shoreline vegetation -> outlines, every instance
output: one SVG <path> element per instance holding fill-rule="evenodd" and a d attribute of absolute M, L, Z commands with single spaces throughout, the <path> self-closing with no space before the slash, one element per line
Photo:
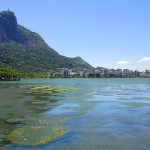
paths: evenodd
<path fill-rule="evenodd" d="M 45 74 L 43 73 L 24 73 L 17 71 L 19 70 L 15 70 L 8 68 L 0 68 L 0 81 L 20 81 L 21 78 L 25 79 L 30 78 L 45 78 L 54 79 L 58 79 L 63 78 L 61 79 L 74 78 L 150 78 L 149 76 L 119 76 L 105 75 L 101 76 L 94 74 L 89 75 L 88 77 L 77 75 L 76 76 L 72 75 L 60 75 L 52 76 L 48 76 L 46 72 Z"/>
<path fill-rule="evenodd" d="M 0 67 L 0 81 L 20 81 L 21 78 L 47 78 L 47 74 L 45 73 L 46 74 L 42 73 L 26 73 L 18 71 L 19 70 L 4 67 Z"/>
<path fill-rule="evenodd" d="M 15 70 L 8 68 L 0 68 L 0 81 L 19 81 L 20 80 L 20 76 L 21 74 L 16 70 Z"/>

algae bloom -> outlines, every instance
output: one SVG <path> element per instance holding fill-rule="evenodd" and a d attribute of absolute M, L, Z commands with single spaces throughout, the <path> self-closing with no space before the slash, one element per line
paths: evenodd
<path fill-rule="evenodd" d="M 6 137 L 6 141 L 8 141 L 16 144 L 23 145 L 29 145 L 34 146 L 44 144 L 48 142 L 50 142 L 61 136 L 63 136 L 66 132 L 65 127 L 62 125 L 58 125 L 54 127 L 42 126 L 25 126 L 21 128 L 19 128 L 13 131 Z"/>
<path fill-rule="evenodd" d="M 54 85 L 56 86 L 52 85 L 33 85 L 35 86 L 31 86 L 30 89 L 33 90 L 37 90 L 43 93 L 45 93 L 49 94 L 47 93 L 51 94 L 60 92 L 64 92 L 70 90 L 71 88 L 72 87 L 58 86 Z"/>

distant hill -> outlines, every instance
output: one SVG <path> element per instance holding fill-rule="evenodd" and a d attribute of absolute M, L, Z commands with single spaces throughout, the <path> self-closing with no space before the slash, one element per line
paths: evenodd
<path fill-rule="evenodd" d="M 0 67 L 9 67 L 13 69 L 16 69 L 22 72 L 32 73 L 38 73 L 45 72 L 51 68 L 52 69 L 64 67 L 73 68 L 79 67 L 84 68 L 92 68 L 92 66 L 86 62 L 80 57 L 71 58 L 63 56 L 59 54 L 53 49 L 47 45 L 40 35 L 27 29 L 24 27 L 17 24 L 17 20 L 13 12 L 9 11 L 4 11 L 0 12 Z"/>

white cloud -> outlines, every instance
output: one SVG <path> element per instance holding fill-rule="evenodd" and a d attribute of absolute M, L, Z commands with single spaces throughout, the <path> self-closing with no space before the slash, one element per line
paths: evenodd
<path fill-rule="evenodd" d="M 140 63 L 145 62 L 150 62 L 150 57 L 147 57 L 143 58 L 140 60 L 136 62 Z"/>
<path fill-rule="evenodd" d="M 129 64 L 132 62 L 128 61 L 118 61 L 117 64 L 122 64 L 120 65 Z"/>

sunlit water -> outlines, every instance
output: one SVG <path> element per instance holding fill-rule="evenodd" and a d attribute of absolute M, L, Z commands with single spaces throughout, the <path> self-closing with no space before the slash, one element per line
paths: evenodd
<path fill-rule="evenodd" d="M 9 150 L 84 150 L 150 150 L 150 79 L 141 79 L 135 78 L 133 79 L 26 79 L 15 82 L 1 82 L 0 85 L 0 149 Z M 25 144 L 19 144 L 16 142 L 8 142 L 6 139 L 15 129 L 33 126 L 40 126 L 44 124 L 48 132 L 50 127 L 51 128 L 58 124 L 65 128 L 65 133 L 59 135 L 51 141 L 44 144 L 35 145 Z M 32 87 L 42 87 L 46 86 L 46 88 L 50 86 L 62 87 L 60 91 L 45 91 L 34 88 Z M 26 133 L 32 140 L 37 137 L 32 137 L 29 135 L 42 136 L 43 132 L 33 134 L 31 130 L 30 133 Z M 10 122 L 11 118 L 22 118 L 26 120 L 24 122 Z M 28 140 L 27 138 L 22 140 Z"/>

